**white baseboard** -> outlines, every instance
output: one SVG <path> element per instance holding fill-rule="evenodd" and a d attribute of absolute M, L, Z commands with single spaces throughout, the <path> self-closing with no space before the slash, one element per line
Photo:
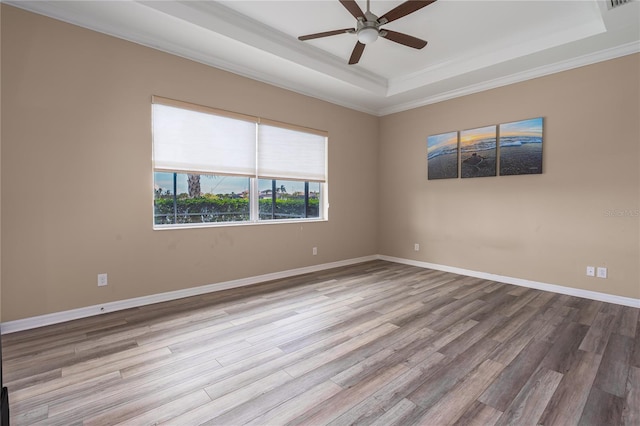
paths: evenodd
<path fill-rule="evenodd" d="M 294 269 L 273 273 L 201 286 L 118 301 L 32 317 L 23 319 L 5 322 L 1 324 L 1 333 L 5 334 L 51 325 L 68 321 L 131 308 L 193 296 L 229 289 L 236 288 L 289 277 L 345 266 L 361 263 L 379 259 L 376 255 L 363 257 Z"/>
<path fill-rule="evenodd" d="M 459 274 L 509 284 L 562 294 L 627 306 L 636 308 L 640 308 L 640 299 L 631 298 L 586 290 L 539 282 L 523 279 L 499 275 L 436 264 L 425 262 L 382 255 L 378 255 L 378 259 L 420 267 Z"/>
<path fill-rule="evenodd" d="M 373 255 L 294 269 L 235 280 L 124 300 L 48 314 L 2 323 L 0 329 L 2 334 L 6 334 L 93 316 L 109 312 L 113 312 L 136 307 L 219 291 L 246 286 L 283 278 L 376 260 L 382 260 L 430 269 L 448 272 L 547 291 L 627 306 L 640 308 L 640 299 L 619 296 L 516 278 L 419 261 L 382 255 Z"/>

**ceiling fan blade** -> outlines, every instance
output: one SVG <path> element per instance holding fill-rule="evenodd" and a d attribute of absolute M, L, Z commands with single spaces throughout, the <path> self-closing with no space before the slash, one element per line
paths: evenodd
<path fill-rule="evenodd" d="M 349 60 L 350 65 L 358 63 L 363 53 L 365 47 L 366 46 L 358 41 L 355 46 L 353 50 L 352 54 Z"/>
<path fill-rule="evenodd" d="M 403 17 L 414 12 L 435 2 L 437 0 L 408 0 L 388 12 L 379 18 L 378 22 L 382 24 L 388 23 Z"/>
<path fill-rule="evenodd" d="M 365 16 L 364 12 L 361 9 L 358 5 L 355 0 L 339 0 L 342 5 L 357 19 L 361 17 L 364 18 Z"/>
<path fill-rule="evenodd" d="M 427 41 L 406 34 L 384 29 L 386 30 L 381 31 L 381 37 L 383 37 L 394 42 L 410 47 L 417 49 L 421 49 L 427 45 Z"/>
<path fill-rule="evenodd" d="M 354 32 L 356 31 L 352 28 L 347 28 L 343 29 L 317 33 L 301 36 L 297 38 L 302 41 L 319 38 L 325 37 L 342 34 L 345 33 Z"/>

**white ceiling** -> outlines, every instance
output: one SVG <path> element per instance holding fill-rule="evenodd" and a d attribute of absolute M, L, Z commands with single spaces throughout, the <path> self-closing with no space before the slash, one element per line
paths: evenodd
<path fill-rule="evenodd" d="M 423 50 L 415 50 L 381 38 L 367 47 L 358 65 L 348 65 L 347 61 L 356 42 L 356 35 L 345 34 L 302 42 L 296 39 L 301 35 L 355 26 L 355 18 L 336 0 L 133 1 L 18 1 L 4 1 L 18 7 L 158 49 L 341 105 L 377 115 L 383 115 L 633 53 L 640 52 L 640 2 L 635 0 L 610 10 L 604 0 L 508 0 L 441 0 L 383 27 L 430 41 Z M 371 11 L 379 17 L 402 1 L 372 0 Z M 362 10 L 366 10 L 366 1 L 357 0 Z"/>

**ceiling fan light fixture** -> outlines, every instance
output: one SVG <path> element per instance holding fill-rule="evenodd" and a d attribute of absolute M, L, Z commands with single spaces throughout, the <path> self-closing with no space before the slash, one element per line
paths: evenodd
<path fill-rule="evenodd" d="M 376 41 L 379 35 L 378 29 L 374 27 L 365 27 L 360 29 L 357 33 L 357 37 L 359 42 L 366 45 L 372 43 Z"/>

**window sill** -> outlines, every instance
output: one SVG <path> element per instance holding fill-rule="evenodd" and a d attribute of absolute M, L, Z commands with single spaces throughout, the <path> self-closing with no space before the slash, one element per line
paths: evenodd
<path fill-rule="evenodd" d="M 255 226 L 265 225 L 288 224 L 313 223 L 326 222 L 329 220 L 325 218 L 306 218 L 304 219 L 294 219 L 274 220 L 250 222 L 213 222 L 201 223 L 179 224 L 157 225 L 152 226 L 154 231 L 176 230 L 185 229 L 217 228 L 224 227 Z"/>

